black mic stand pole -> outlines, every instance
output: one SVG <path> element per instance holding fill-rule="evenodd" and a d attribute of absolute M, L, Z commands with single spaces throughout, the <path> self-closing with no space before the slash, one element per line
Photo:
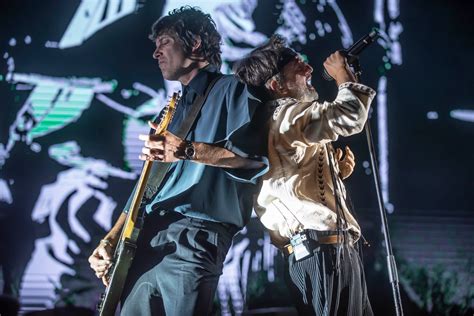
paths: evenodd
<path fill-rule="evenodd" d="M 398 272 L 397 271 L 396 263 L 391 243 L 386 212 L 385 211 L 384 203 L 380 188 L 380 182 L 378 166 L 375 154 L 375 149 L 370 126 L 370 116 L 365 125 L 365 129 L 368 145 L 374 180 L 382 225 L 382 231 L 384 236 L 386 253 L 387 253 L 387 263 L 390 282 L 391 283 L 396 313 L 397 316 L 403 316 L 403 311 L 400 293 Z M 355 57 L 354 61 L 349 65 L 353 67 L 357 81 L 360 81 L 361 69 L 359 59 Z"/>

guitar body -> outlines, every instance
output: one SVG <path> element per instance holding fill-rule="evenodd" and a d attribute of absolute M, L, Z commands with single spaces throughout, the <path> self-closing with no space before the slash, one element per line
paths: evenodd
<path fill-rule="evenodd" d="M 115 311 L 121 297 L 128 272 L 133 260 L 137 246 L 135 242 L 127 240 L 118 244 L 118 247 L 110 275 L 109 284 L 102 296 L 102 300 L 98 306 L 100 316 L 111 316 L 115 315 Z"/>
<path fill-rule="evenodd" d="M 133 260 L 136 251 L 138 236 L 143 225 L 143 219 L 144 207 L 140 207 L 144 193 L 146 184 L 152 168 L 152 161 L 145 161 L 133 197 L 117 246 L 115 250 L 112 266 L 109 269 L 107 276 L 109 283 L 97 307 L 100 316 L 114 316 L 118 304 L 122 295 L 128 272 Z M 164 132 L 172 119 L 178 100 L 178 93 L 174 93 L 163 115 L 159 126 L 154 134 L 159 134 Z"/>

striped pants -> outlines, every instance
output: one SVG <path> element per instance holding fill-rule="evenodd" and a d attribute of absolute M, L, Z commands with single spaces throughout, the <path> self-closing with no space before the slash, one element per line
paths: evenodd
<path fill-rule="evenodd" d="M 343 245 L 337 250 L 338 245 L 322 245 L 313 250 L 313 256 L 296 262 L 293 253 L 285 259 L 285 280 L 293 298 L 296 307 L 300 315 L 344 315 L 357 316 L 362 315 L 366 316 L 373 315 L 372 309 L 368 298 L 364 274 L 360 257 L 357 250 L 353 246 Z M 339 267 L 337 267 L 337 260 L 338 252 L 340 258 Z"/>

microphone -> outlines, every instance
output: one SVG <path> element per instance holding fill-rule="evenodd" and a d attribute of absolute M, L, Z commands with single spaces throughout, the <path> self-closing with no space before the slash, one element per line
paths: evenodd
<path fill-rule="evenodd" d="M 361 38 L 350 47 L 345 50 L 339 50 L 346 58 L 349 65 L 352 66 L 358 59 L 360 53 L 377 39 L 379 36 L 378 30 L 374 28 L 370 33 Z M 323 70 L 322 76 L 325 80 L 330 81 L 334 80 L 334 78 L 330 76 L 325 68 Z"/>

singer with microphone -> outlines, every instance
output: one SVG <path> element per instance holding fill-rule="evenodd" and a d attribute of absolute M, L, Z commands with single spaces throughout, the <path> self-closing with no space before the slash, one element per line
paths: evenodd
<path fill-rule="evenodd" d="M 273 244 L 279 248 L 285 257 L 285 281 L 300 315 L 373 315 L 367 292 L 363 269 L 358 250 L 358 242 L 362 235 L 361 229 L 347 200 L 347 193 L 343 181 L 352 171 L 355 158 L 347 147 L 344 160 L 340 150 L 335 151 L 332 144 L 340 137 L 347 137 L 361 132 L 367 119 L 369 107 L 375 95 L 375 90 L 358 83 L 342 53 L 336 52 L 330 55 L 324 63 L 324 67 L 330 77 L 334 78 L 339 90 L 336 100 L 329 102 L 319 102 L 317 92 L 311 84 L 312 67 L 301 59 L 296 52 L 288 48 L 281 37 L 274 35 L 267 44 L 257 48 L 237 64 L 234 70 L 238 78 L 259 93 L 269 98 L 268 106 L 274 111 L 269 123 L 268 154 L 271 169 L 263 178 L 262 187 L 254 207 L 261 221 L 270 234 Z"/>

